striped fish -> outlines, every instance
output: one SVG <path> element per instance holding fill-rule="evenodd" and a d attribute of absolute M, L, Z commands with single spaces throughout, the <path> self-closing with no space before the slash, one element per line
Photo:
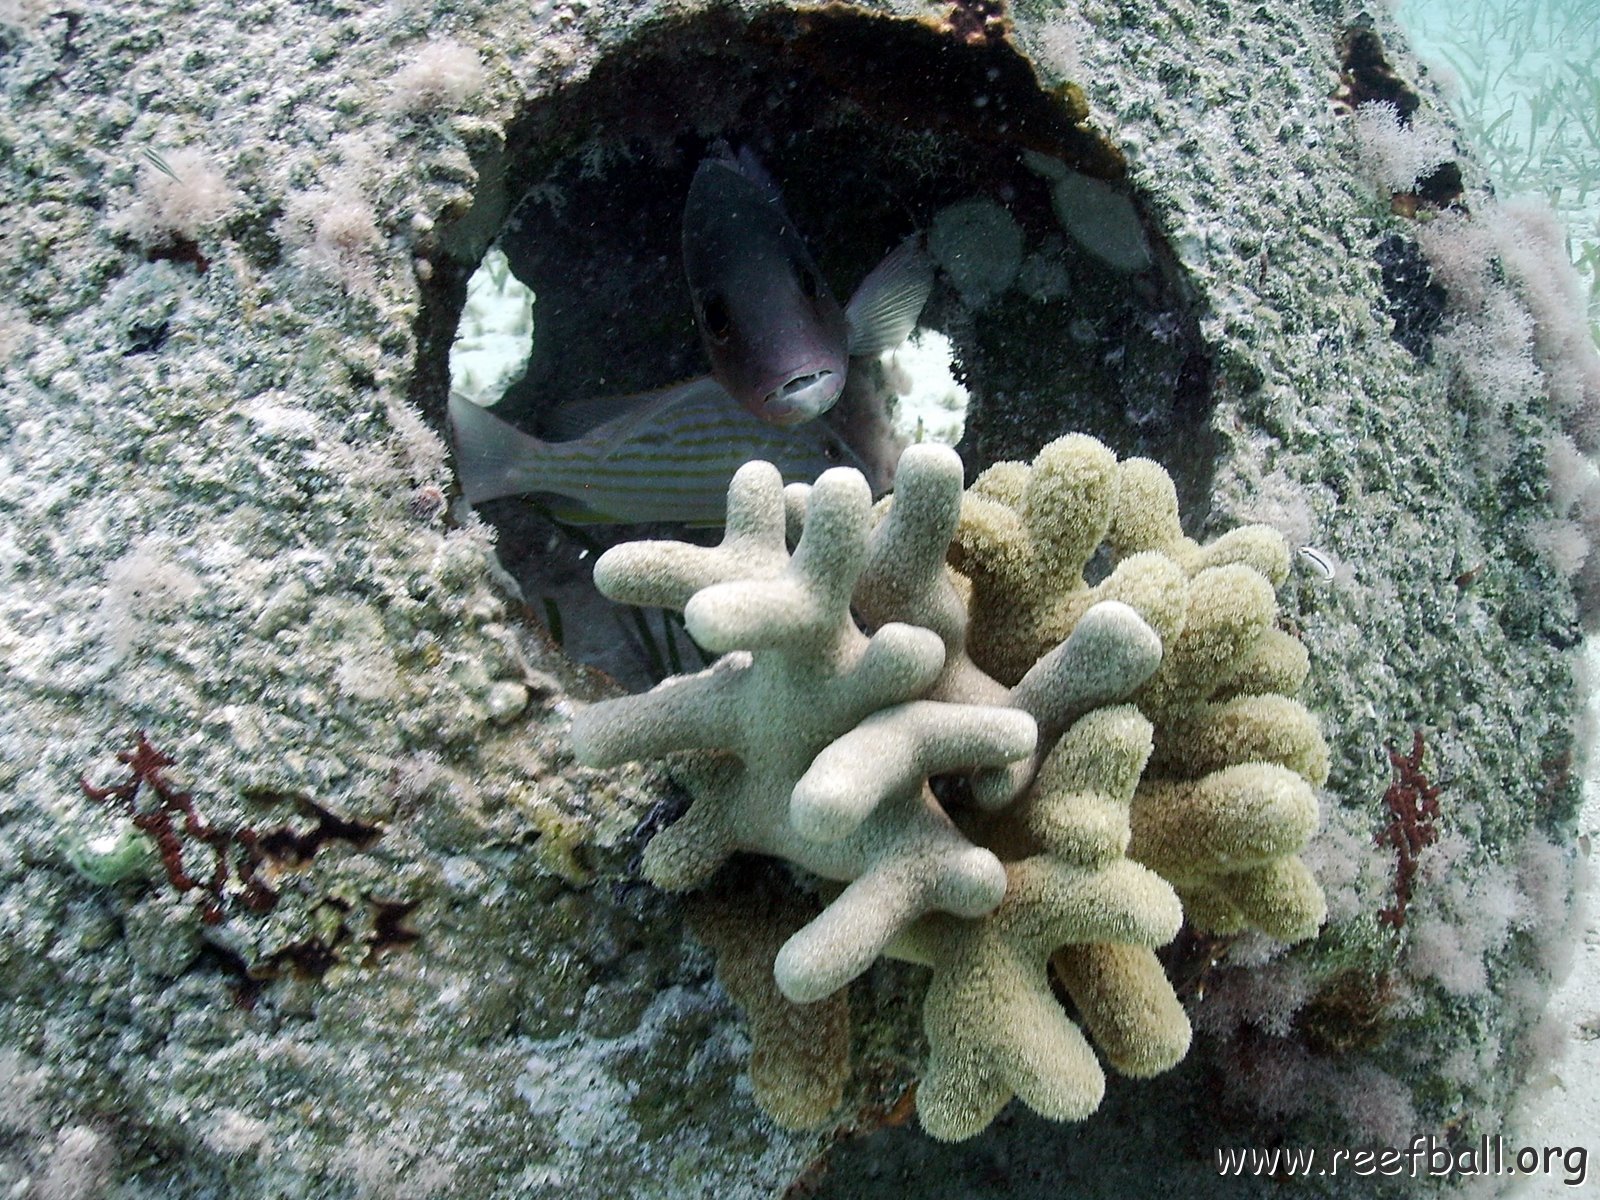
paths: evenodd
<path fill-rule="evenodd" d="M 753 458 L 774 462 L 787 482 L 811 482 L 827 468 L 838 465 L 861 466 L 855 454 L 822 422 L 787 429 L 766 423 L 737 403 L 714 379 L 702 377 L 653 394 L 571 441 L 548 442 L 518 429 L 454 391 L 448 403 L 459 476 L 469 505 L 504 496 L 538 493 L 553 499 L 546 507 L 553 517 L 567 523 L 625 523 L 672 522 L 713 525 L 724 522 L 726 490 L 736 469 Z"/>

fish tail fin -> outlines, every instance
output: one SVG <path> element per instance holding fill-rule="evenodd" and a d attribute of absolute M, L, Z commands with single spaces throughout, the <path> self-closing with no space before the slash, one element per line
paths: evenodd
<path fill-rule="evenodd" d="M 452 391 L 448 409 L 458 472 L 466 502 L 475 505 L 487 500 L 539 490 L 539 476 L 549 457 L 548 444 L 518 429 L 459 393 Z"/>
<path fill-rule="evenodd" d="M 849 332 L 848 353 L 852 356 L 872 355 L 897 347 L 911 334 L 931 291 L 934 280 L 933 262 L 923 247 L 921 233 L 912 233 L 865 277 L 846 306 L 845 311 Z"/>

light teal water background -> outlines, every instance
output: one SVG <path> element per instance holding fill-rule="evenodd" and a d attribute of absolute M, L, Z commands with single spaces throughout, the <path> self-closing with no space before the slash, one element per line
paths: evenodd
<path fill-rule="evenodd" d="M 1600 0 L 1401 0 L 1396 14 L 1409 33 L 1419 56 L 1429 65 L 1482 160 L 1501 199 L 1541 195 L 1564 217 L 1570 233 L 1570 251 L 1589 287 L 1591 320 L 1600 322 Z"/>

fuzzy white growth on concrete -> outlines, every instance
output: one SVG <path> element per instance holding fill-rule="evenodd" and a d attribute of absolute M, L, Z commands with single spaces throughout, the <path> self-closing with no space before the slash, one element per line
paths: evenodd
<path fill-rule="evenodd" d="M 151 622 L 176 614 L 201 591 L 201 584 L 195 575 L 172 558 L 166 545 L 158 538 L 149 538 L 141 541 L 108 568 L 99 615 L 102 636 L 113 661 L 119 660 L 142 640 Z"/>
<path fill-rule="evenodd" d="M 1062 80 L 1077 81 L 1084 72 L 1081 44 L 1082 34 L 1079 25 L 1085 18 L 1072 10 L 1063 10 L 1052 14 L 1051 19 L 1034 36 L 1034 54 L 1038 61 Z"/>
<path fill-rule="evenodd" d="M 353 293 L 369 290 L 375 283 L 376 257 L 383 241 L 372 206 L 363 198 L 348 191 L 318 190 L 287 196 L 284 217 L 279 227 L 284 240 L 298 249 L 302 262 Z"/>
<path fill-rule="evenodd" d="M 221 171 L 214 166 L 209 156 L 199 149 L 184 148 L 162 156 L 148 151 L 149 160 L 141 167 L 134 202 L 114 219 L 114 226 L 132 236 L 144 246 L 153 247 L 176 238 L 194 239 L 219 223 L 237 208 L 238 196 Z"/>
<path fill-rule="evenodd" d="M 236 1108 L 225 1108 L 216 1114 L 215 1123 L 204 1135 L 205 1144 L 218 1154 L 228 1157 L 237 1157 L 249 1154 L 264 1154 L 271 1148 L 271 1131 L 268 1122 L 252 1117 Z"/>
<path fill-rule="evenodd" d="M 1530 529 L 1529 539 L 1535 547 L 1557 571 L 1565 575 L 1575 575 L 1582 568 L 1590 553 L 1591 545 L 1581 524 L 1572 520 L 1553 519 L 1535 522 Z"/>
<path fill-rule="evenodd" d="M 397 1129 L 379 1139 L 356 1139 L 345 1146 L 335 1158 L 334 1170 L 352 1181 L 360 1200 L 423 1200 L 451 1194 L 456 1169 L 449 1160 L 419 1151 L 414 1138 Z"/>
<path fill-rule="evenodd" d="M 1418 181 L 1455 156 L 1455 150 L 1448 131 L 1417 113 L 1408 125 L 1402 123 L 1396 105 L 1386 101 L 1361 104 L 1353 117 L 1353 132 L 1364 169 L 1375 185 L 1395 191 L 1410 191 Z"/>
<path fill-rule="evenodd" d="M 31 1194 L 37 1200 L 94 1200 L 102 1194 L 108 1182 L 114 1148 L 101 1134 L 86 1125 L 74 1125 L 61 1131 L 50 1154 L 49 1162 Z"/>
<path fill-rule="evenodd" d="M 47 1128 L 49 1115 L 43 1096 L 48 1075 L 44 1068 L 34 1066 L 21 1054 L 12 1048 L 0 1048 L 0 1093 L 6 1097 L 6 1103 L 0 1106 L 0 1131 L 8 1133 L 42 1132 Z"/>
<path fill-rule="evenodd" d="M 444 39 L 424 45 L 409 65 L 394 75 L 390 100 L 391 106 L 400 111 L 451 110 L 463 108 L 482 90 L 486 76 L 480 59 L 474 51 L 454 40 Z"/>
<path fill-rule="evenodd" d="M 399 436 L 401 452 L 405 468 L 414 483 L 420 486 L 428 484 L 443 485 L 448 479 L 446 466 L 449 456 L 449 449 L 442 437 L 424 421 L 415 409 L 408 405 L 390 402 L 384 410 Z"/>

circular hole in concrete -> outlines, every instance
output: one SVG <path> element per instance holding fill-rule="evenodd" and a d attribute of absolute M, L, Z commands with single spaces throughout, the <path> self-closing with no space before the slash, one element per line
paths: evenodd
<path fill-rule="evenodd" d="M 684 200 L 698 163 L 725 148 L 751 150 L 782 188 L 784 206 L 840 302 L 909 233 L 922 230 L 939 273 L 913 345 L 871 361 L 853 360 L 846 397 L 824 419 L 883 488 L 902 440 L 917 433 L 917 415 L 904 397 L 920 388 L 910 363 L 944 360 L 954 372 L 949 384 L 920 385 L 952 419 L 921 418 L 922 435 L 954 437 L 972 475 L 996 460 L 1031 457 L 1043 443 L 1070 430 L 1094 434 L 1122 455 L 1148 454 L 1175 473 L 1186 512 L 1195 517 L 1207 487 L 1211 372 L 1178 264 L 1147 223 L 1113 146 L 1090 126 L 1080 92 L 1045 85 L 999 24 L 986 24 L 958 6 L 946 20 L 904 18 L 836 6 L 743 18 L 725 10 L 660 21 L 618 48 L 581 81 L 532 101 L 509 130 L 503 154 L 483 164 L 478 204 L 443 240 L 464 265 L 434 274 L 422 354 L 447 356 L 476 261 L 489 241 L 500 255 L 481 268 L 519 282 L 535 295 L 526 367 L 507 378 L 497 414 L 551 443 L 575 433 L 559 416 L 598 398 L 649 392 L 707 372 L 682 268 L 681 225 Z M 501 560 L 570 654 L 633 685 L 700 660 L 680 627 L 597 603 L 588 580 L 594 557 L 608 545 L 646 533 L 714 540 L 718 532 L 570 523 L 534 496 L 484 501 L 478 511 L 498 528 Z M 419 377 L 441 392 L 446 367 L 425 361 Z"/>

